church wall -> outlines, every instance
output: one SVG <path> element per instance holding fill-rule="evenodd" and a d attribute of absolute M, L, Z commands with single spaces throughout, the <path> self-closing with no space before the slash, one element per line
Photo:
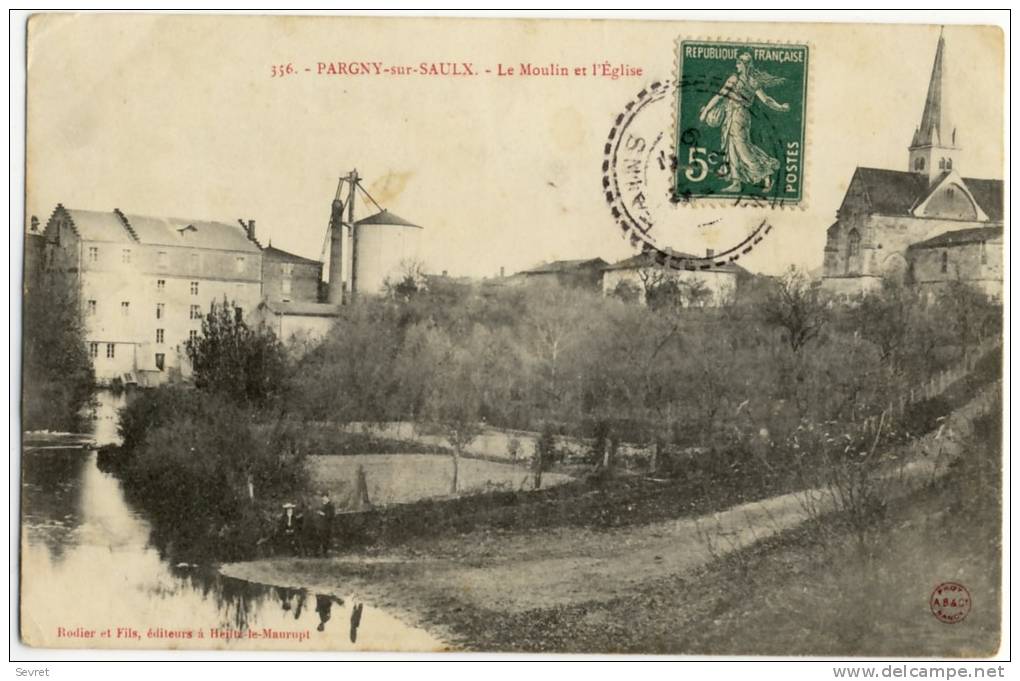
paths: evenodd
<path fill-rule="evenodd" d="M 960 186 L 954 183 L 939 189 L 928 201 L 924 209 L 925 215 L 935 218 L 943 218 L 955 220 L 962 220 L 975 221 L 977 217 L 977 209 Z"/>
<path fill-rule="evenodd" d="M 970 243 L 947 247 L 915 248 L 910 250 L 909 259 L 911 264 L 912 278 L 915 284 L 924 288 L 936 288 L 950 281 L 961 280 L 972 283 L 987 294 L 996 298 L 1001 297 L 1003 271 L 1003 245 L 1001 241 L 985 242 L 984 246 L 979 242 Z M 945 252 L 946 267 L 943 272 L 943 256 Z M 984 263 L 981 259 L 984 251 Z"/>

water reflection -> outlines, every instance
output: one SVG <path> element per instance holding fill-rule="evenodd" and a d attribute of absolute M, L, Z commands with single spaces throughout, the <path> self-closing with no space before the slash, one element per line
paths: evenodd
<path fill-rule="evenodd" d="M 298 587 L 271 587 L 226 577 L 212 569 L 184 563 L 172 565 L 150 544 L 151 528 L 146 519 L 126 502 L 120 481 L 96 467 L 96 452 L 62 445 L 63 441 L 34 441 L 23 451 L 23 501 L 21 624 L 23 638 L 28 644 L 52 647 L 269 648 L 299 650 L 433 650 L 441 644 L 426 633 L 408 626 L 383 611 L 364 607 L 346 594 L 312 593 Z"/>

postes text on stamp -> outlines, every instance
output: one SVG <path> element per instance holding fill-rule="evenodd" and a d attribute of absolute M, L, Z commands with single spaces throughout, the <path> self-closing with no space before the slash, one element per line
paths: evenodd
<path fill-rule="evenodd" d="M 806 45 L 680 39 L 678 47 L 678 79 L 681 86 L 676 89 L 675 146 L 677 162 L 674 173 L 673 200 L 681 202 L 710 198 L 734 199 L 743 197 L 753 201 L 787 204 L 798 204 L 803 198 L 806 111 L 809 51 Z"/>

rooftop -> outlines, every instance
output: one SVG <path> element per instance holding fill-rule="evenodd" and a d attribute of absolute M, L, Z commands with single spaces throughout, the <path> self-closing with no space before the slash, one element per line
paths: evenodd
<path fill-rule="evenodd" d="M 608 263 L 601 258 L 595 258 L 593 259 L 562 260 L 546 263 L 527 270 L 523 270 L 520 274 L 537 274 L 564 273 L 575 272 L 579 270 L 591 267 L 603 269 Z"/>
<path fill-rule="evenodd" d="M 707 267 L 702 266 L 707 264 L 706 259 L 684 253 L 674 252 L 674 257 L 680 265 L 684 260 L 692 261 L 692 266 L 688 268 L 681 267 L 678 269 L 688 269 L 706 271 L 717 271 L 727 273 L 739 273 L 744 269 L 732 262 L 726 262 L 722 265 Z M 606 266 L 602 269 L 608 271 L 634 269 L 642 269 L 652 267 L 663 267 L 655 261 L 653 256 L 642 253 Z"/>
<path fill-rule="evenodd" d="M 945 232 L 923 241 L 911 244 L 909 249 L 947 247 L 959 246 L 965 244 L 1001 240 L 1003 235 L 1003 229 L 998 226 L 953 230 Z"/>
<path fill-rule="evenodd" d="M 260 249 L 240 226 L 212 221 L 177 218 L 162 218 L 122 213 L 116 209 L 109 211 L 98 211 L 66 208 L 59 204 L 53 215 L 63 212 L 80 238 L 90 241 L 149 244 L 154 245 L 181 246 L 258 253 Z"/>
<path fill-rule="evenodd" d="M 862 183 L 872 210 L 877 214 L 908 216 L 919 201 L 927 195 L 931 186 L 927 176 L 923 174 L 904 171 L 864 167 L 857 167 L 855 177 Z M 1003 185 L 1002 180 L 974 178 L 961 178 L 989 219 L 993 221 L 1001 221 L 1003 214 Z"/>
<path fill-rule="evenodd" d="M 316 265 L 320 266 L 323 264 L 320 261 L 297 255 L 277 248 L 270 245 L 262 250 L 264 257 L 275 261 L 301 264 Z"/>
<path fill-rule="evenodd" d="M 356 225 L 392 225 L 414 227 L 421 229 L 419 225 L 414 224 L 384 209 L 375 214 L 361 220 L 354 221 Z"/>

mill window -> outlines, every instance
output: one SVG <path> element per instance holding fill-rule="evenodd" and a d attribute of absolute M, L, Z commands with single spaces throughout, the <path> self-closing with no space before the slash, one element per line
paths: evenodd
<path fill-rule="evenodd" d="M 87 311 L 88 316 L 95 316 L 97 309 L 97 304 L 96 300 L 88 300 L 86 305 Z"/>
<path fill-rule="evenodd" d="M 158 292 L 161 292 L 165 290 L 166 281 L 163 279 L 158 279 L 156 283 L 156 287 Z"/>
<path fill-rule="evenodd" d="M 94 264 L 98 262 L 99 251 L 98 247 L 89 247 L 88 252 L 88 258 L 89 262 Z"/>
<path fill-rule="evenodd" d="M 156 319 L 162 319 L 164 314 L 165 307 L 165 303 L 156 303 Z"/>
<path fill-rule="evenodd" d="M 115 343 L 106 343 L 106 357 L 109 359 L 113 359 L 115 356 Z"/>
<path fill-rule="evenodd" d="M 941 273 L 948 273 L 948 266 L 949 262 L 948 251 L 943 251 L 941 255 Z"/>
<path fill-rule="evenodd" d="M 201 307 L 198 305 L 191 305 L 190 308 L 189 316 L 191 320 L 201 319 L 202 316 L 201 311 Z"/>
<path fill-rule="evenodd" d="M 122 262 L 126 264 L 131 262 L 131 249 L 122 249 Z"/>
<path fill-rule="evenodd" d="M 197 341 L 198 337 L 198 331 L 193 329 L 189 331 L 189 342 L 193 343 Z"/>
<path fill-rule="evenodd" d="M 156 344 L 164 344 L 164 329 L 156 329 Z"/>
<path fill-rule="evenodd" d="M 164 371 L 165 361 L 165 353 L 155 353 L 155 365 L 158 371 Z"/>
<path fill-rule="evenodd" d="M 198 295 L 199 291 L 199 282 L 195 281 L 190 282 L 190 289 L 191 295 Z"/>
<path fill-rule="evenodd" d="M 121 308 L 122 316 L 126 317 L 129 316 L 130 303 L 127 301 L 121 301 Z"/>
<path fill-rule="evenodd" d="M 980 261 L 983 265 L 988 263 L 988 257 L 986 243 L 985 241 L 980 241 Z"/>
<path fill-rule="evenodd" d="M 89 342 L 89 352 L 90 358 L 98 358 L 99 350 L 99 344 L 96 342 Z"/>

